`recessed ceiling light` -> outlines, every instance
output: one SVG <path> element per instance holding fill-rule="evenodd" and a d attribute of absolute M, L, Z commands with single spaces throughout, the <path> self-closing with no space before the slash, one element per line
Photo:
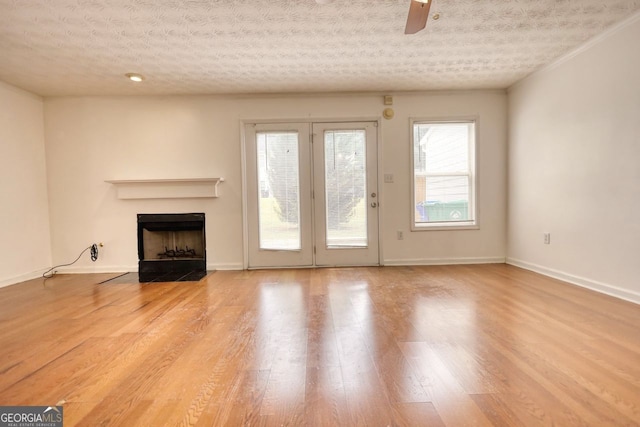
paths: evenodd
<path fill-rule="evenodd" d="M 128 73 L 124 75 L 132 81 L 136 82 L 140 82 L 144 80 L 144 76 L 140 75 L 142 74 L 132 73 Z"/>

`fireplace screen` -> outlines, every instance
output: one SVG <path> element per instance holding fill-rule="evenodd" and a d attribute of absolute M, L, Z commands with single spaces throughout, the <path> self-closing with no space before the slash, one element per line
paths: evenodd
<path fill-rule="evenodd" d="M 148 281 L 169 280 L 174 281 L 181 280 L 182 276 L 193 277 L 198 276 L 203 277 L 206 272 L 206 257 L 205 220 L 204 213 L 190 213 L 188 214 L 138 214 L 138 239 L 139 273 L 140 281 Z"/>
<path fill-rule="evenodd" d="M 144 260 L 150 260 L 157 259 L 161 260 L 172 259 L 198 259 L 203 258 L 204 250 L 203 233 L 199 230 L 163 231 L 151 231 L 143 228 L 144 254 Z"/>

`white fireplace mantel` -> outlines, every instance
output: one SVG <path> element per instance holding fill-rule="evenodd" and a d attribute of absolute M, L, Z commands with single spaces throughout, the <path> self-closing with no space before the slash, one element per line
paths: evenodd
<path fill-rule="evenodd" d="M 224 182 L 224 178 L 183 178 L 181 179 L 148 179 L 126 180 L 106 180 L 105 182 L 112 184 L 116 187 L 118 199 L 160 199 L 183 198 L 219 198 L 218 189 L 219 182 Z"/>

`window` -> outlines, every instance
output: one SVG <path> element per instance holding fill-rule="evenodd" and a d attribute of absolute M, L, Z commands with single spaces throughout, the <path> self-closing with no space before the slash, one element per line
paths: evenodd
<path fill-rule="evenodd" d="M 412 120 L 412 152 L 413 168 L 412 191 L 412 230 L 464 228 L 477 228 L 475 201 L 475 120 L 431 121 Z"/>

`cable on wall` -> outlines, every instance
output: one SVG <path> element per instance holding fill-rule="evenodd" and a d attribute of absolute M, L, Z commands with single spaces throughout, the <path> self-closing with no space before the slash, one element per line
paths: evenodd
<path fill-rule="evenodd" d="M 98 245 L 95 243 L 90 246 L 84 249 L 74 261 L 70 263 L 58 265 L 51 268 L 44 273 L 43 273 L 42 277 L 46 279 L 53 277 L 57 273 L 56 269 L 61 267 L 70 266 L 76 263 L 82 256 L 86 252 L 90 249 L 90 258 L 94 263 L 98 258 Z"/>

